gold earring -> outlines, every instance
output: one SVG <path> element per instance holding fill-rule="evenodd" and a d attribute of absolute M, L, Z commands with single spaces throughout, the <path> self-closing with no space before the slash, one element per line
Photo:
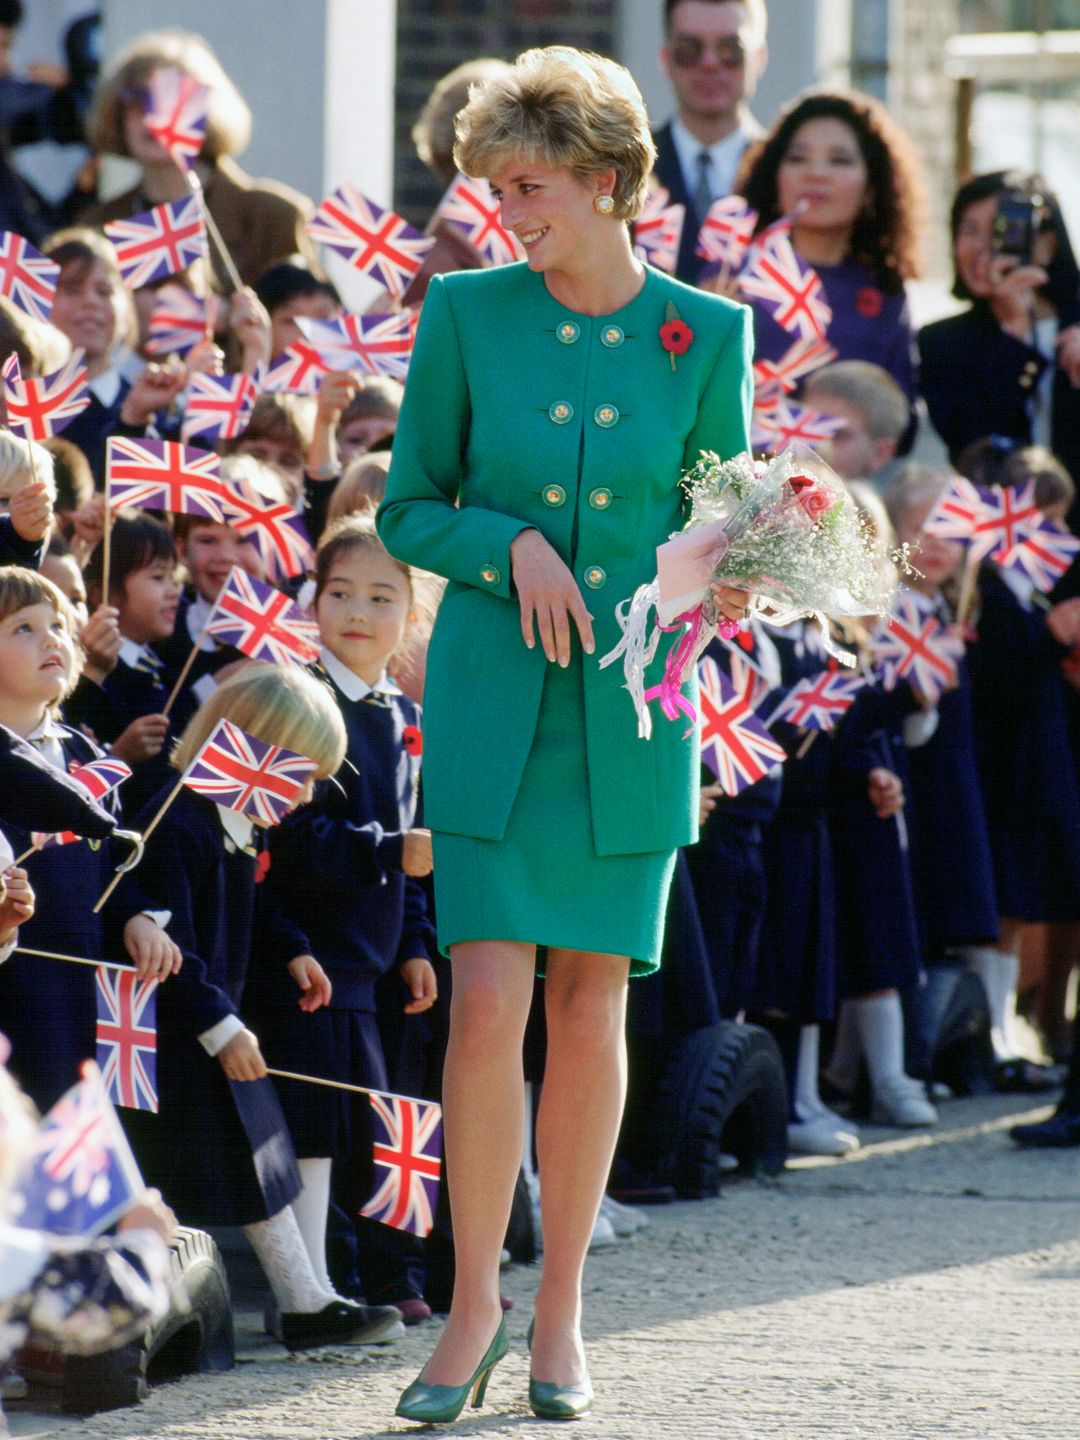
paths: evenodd
<path fill-rule="evenodd" d="M 615 207 L 615 201 L 611 195 L 603 194 L 595 197 L 593 202 L 596 212 L 603 215 L 610 215 L 613 211 Z"/>

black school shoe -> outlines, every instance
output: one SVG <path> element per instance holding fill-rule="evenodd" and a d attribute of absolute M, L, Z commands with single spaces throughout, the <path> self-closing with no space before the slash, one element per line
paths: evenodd
<path fill-rule="evenodd" d="M 1014 1126 L 1009 1133 L 1014 1142 L 1025 1148 L 1068 1148 L 1080 1146 L 1080 1110 L 1059 1109 L 1045 1121 L 1040 1123 Z"/>
<path fill-rule="evenodd" d="M 342 1300 L 336 1300 L 315 1313 L 285 1312 L 281 1314 L 281 1341 L 288 1350 L 296 1351 L 331 1345 L 358 1345 L 383 1343 L 403 1337 L 404 1329 L 401 1313 L 394 1306 L 369 1306 Z"/>

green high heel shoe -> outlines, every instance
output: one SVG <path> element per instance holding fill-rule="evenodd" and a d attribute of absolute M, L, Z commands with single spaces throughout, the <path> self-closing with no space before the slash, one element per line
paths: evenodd
<path fill-rule="evenodd" d="M 588 1377 L 579 1382 L 564 1385 L 557 1382 L 536 1381 L 530 1374 L 528 1393 L 530 1408 L 538 1418 L 561 1420 L 570 1420 L 582 1417 L 592 1409 L 594 1394 Z M 527 1335 L 527 1347 L 530 1351 L 534 1334 L 535 1320 L 531 1320 Z"/>
<path fill-rule="evenodd" d="M 396 1415 L 422 1423 L 450 1423 L 459 1418 L 471 1390 L 473 1409 L 483 1404 L 489 1378 L 494 1367 L 506 1354 L 509 1349 L 505 1321 L 501 1320 L 493 1340 L 485 1353 L 472 1377 L 462 1385 L 429 1385 L 418 1379 L 410 1384 L 402 1394 L 395 1411 Z"/>

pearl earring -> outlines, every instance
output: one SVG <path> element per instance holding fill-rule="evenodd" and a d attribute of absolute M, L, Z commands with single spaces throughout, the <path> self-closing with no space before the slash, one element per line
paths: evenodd
<path fill-rule="evenodd" d="M 615 201 L 611 195 L 603 194 L 595 197 L 593 204 L 597 213 L 605 215 L 610 215 L 613 211 L 615 207 Z"/>

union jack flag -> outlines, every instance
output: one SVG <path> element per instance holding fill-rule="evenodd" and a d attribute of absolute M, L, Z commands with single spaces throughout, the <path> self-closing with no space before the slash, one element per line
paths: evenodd
<path fill-rule="evenodd" d="M 796 727 L 811 730 L 831 730 L 852 704 L 858 692 L 868 683 L 864 677 L 834 670 L 825 670 L 796 684 L 766 722 L 769 726 L 781 719 Z"/>
<path fill-rule="evenodd" d="M 219 804 L 274 826 L 296 802 L 316 768 L 312 760 L 293 751 L 259 740 L 226 719 L 220 719 L 183 776 L 183 784 Z"/>
<path fill-rule="evenodd" d="M 833 317 L 825 297 L 824 290 L 817 272 L 803 262 L 792 245 L 786 228 L 771 227 L 759 243 L 751 246 L 745 266 L 739 276 L 739 287 L 743 294 L 758 301 L 780 326 L 803 339 L 823 339 Z"/>
<path fill-rule="evenodd" d="M 72 766 L 69 775 L 86 789 L 94 800 L 99 802 L 131 775 L 131 769 L 124 762 L 112 756 L 106 756 L 79 766 Z M 35 846 L 40 849 L 53 845 L 63 845 L 77 842 L 82 838 L 71 831 L 59 832 L 32 832 L 31 839 Z"/>
<path fill-rule="evenodd" d="M 50 318 L 60 267 L 44 256 L 22 236 L 10 231 L 0 231 L 0 295 L 37 320 L 46 321 Z"/>
<path fill-rule="evenodd" d="M 651 193 L 633 226 L 634 244 L 643 250 L 647 262 L 668 272 L 675 270 L 685 217 L 686 207 L 681 204 L 669 204 L 669 191 L 662 187 Z"/>
<path fill-rule="evenodd" d="M 752 414 L 751 443 L 757 448 L 779 451 L 797 441 L 812 445 L 828 440 L 844 424 L 840 418 L 828 416 L 804 406 L 792 403 L 786 397 L 778 396 L 768 404 L 755 404 Z"/>
<path fill-rule="evenodd" d="M 993 489 L 977 488 L 981 504 L 981 513 L 974 521 L 969 542 L 969 553 L 978 559 L 987 558 L 999 564 L 1006 564 L 1004 557 L 1014 550 L 1030 533 L 1038 528 L 1044 518 L 1035 501 L 1033 480 L 1018 488 L 1006 487 Z"/>
<path fill-rule="evenodd" d="M 216 316 L 217 302 L 213 295 L 204 301 L 180 284 L 169 284 L 158 290 L 154 307 L 150 318 L 146 348 L 147 353 L 155 355 L 185 352 L 212 334 Z"/>
<path fill-rule="evenodd" d="M 495 200 L 487 183 L 459 173 L 440 202 L 435 215 L 463 231 L 467 239 L 492 267 L 522 259 L 525 252 L 519 241 L 502 226 L 500 201 Z"/>
<path fill-rule="evenodd" d="M 881 673 L 885 690 L 892 691 L 900 679 L 907 679 L 933 705 L 957 677 L 959 661 L 964 653 L 964 643 L 954 629 L 944 625 L 909 591 L 902 591 L 897 599 L 894 612 L 880 623 L 872 638 L 872 651 L 875 668 Z"/>
<path fill-rule="evenodd" d="M 157 1024 L 156 1003 L 157 980 L 139 981 L 134 969 L 101 965 L 96 972 L 97 1020 L 96 1039 L 96 1057 L 108 1098 L 116 1105 L 158 1113 L 159 1107 L 156 1085 Z"/>
<path fill-rule="evenodd" d="M 779 360 L 773 361 L 764 358 L 754 361 L 755 403 L 760 406 L 767 406 L 782 395 L 794 393 L 800 381 L 817 369 L 832 362 L 838 356 L 835 348 L 825 340 L 812 337 L 795 341 Z"/>
<path fill-rule="evenodd" d="M 695 253 L 705 261 L 723 266 L 733 274 L 740 268 L 752 239 L 758 216 L 742 196 L 728 195 L 714 201 L 700 230 Z"/>
<path fill-rule="evenodd" d="M 317 349 L 324 368 L 332 370 L 359 369 L 369 373 L 380 373 L 403 379 L 407 374 L 419 316 L 413 310 L 382 315 L 343 314 L 325 321 L 296 316 L 296 321 L 309 345 Z"/>
<path fill-rule="evenodd" d="M 373 277 L 395 298 L 402 295 L 436 241 L 424 236 L 393 211 L 382 209 L 364 196 L 348 181 L 323 201 L 306 228 L 313 239 L 343 254 L 356 269 Z"/>
<path fill-rule="evenodd" d="M 1080 540 L 1063 525 L 1055 521 L 1044 520 L 1043 524 L 1028 534 L 995 562 L 1003 568 L 1011 568 L 1023 572 L 1041 593 L 1049 592 L 1072 564 L 1080 548 Z"/>
<path fill-rule="evenodd" d="M 319 657 L 319 626 L 307 618 L 298 605 L 281 592 L 251 576 L 239 566 L 233 566 L 219 594 L 206 629 L 208 634 L 234 646 L 253 659 L 279 664 L 308 664 Z"/>
<path fill-rule="evenodd" d="M 268 393 L 290 393 L 306 395 L 313 395 L 317 393 L 320 375 L 334 368 L 325 358 L 320 347 L 305 340 L 294 342 L 273 361 L 261 379 L 261 388 Z"/>
<path fill-rule="evenodd" d="M 87 1060 L 80 1071 L 83 1078 L 60 1099 L 42 1120 L 27 1171 L 23 1174 L 11 1201 L 12 1219 L 22 1227 L 64 1235 L 92 1236 L 103 1232 L 125 1213 L 144 1192 L 144 1184 L 116 1113 L 107 1097 L 97 1065 Z"/>
<path fill-rule="evenodd" d="M 427 1236 L 433 1227 L 441 1170 L 441 1110 L 437 1104 L 389 1094 L 373 1093 L 369 1096 L 375 1125 L 374 1161 L 377 1179 L 375 1191 L 359 1211 L 361 1215 L 419 1236 Z"/>
<path fill-rule="evenodd" d="M 970 542 L 977 521 L 982 517 L 984 508 L 983 493 L 976 485 L 959 475 L 953 475 L 946 489 L 930 513 L 922 528 L 925 534 L 966 544 Z"/>
<path fill-rule="evenodd" d="M 756 711 L 772 687 L 755 660 L 751 655 L 729 644 L 727 648 L 730 667 L 730 681 L 736 692 L 751 710 Z"/>
<path fill-rule="evenodd" d="M 199 372 L 192 372 L 189 379 L 181 430 L 182 437 L 185 442 L 196 436 L 214 440 L 228 440 L 236 438 L 247 427 L 258 393 L 258 385 L 250 375 L 239 373 L 218 376 Z"/>
<path fill-rule="evenodd" d="M 223 496 L 219 457 L 213 452 L 193 448 L 174 441 L 146 440 L 130 437 L 110 436 L 107 449 L 107 495 L 110 508 L 129 506 L 197 515 L 217 523 L 224 523 Z"/>
<path fill-rule="evenodd" d="M 269 572 L 278 579 L 286 579 L 304 573 L 314 562 L 314 553 L 300 512 L 287 502 L 262 495 L 246 477 L 236 476 L 225 482 L 224 497 L 227 524 L 240 534 L 248 536 L 256 545 Z"/>
<path fill-rule="evenodd" d="M 125 285 L 133 290 L 184 269 L 195 260 L 208 255 L 208 240 L 199 195 L 193 195 L 160 205 L 137 216 L 107 223 L 103 229 L 116 250 L 117 259 Z"/>
<path fill-rule="evenodd" d="M 153 70 L 148 82 L 148 102 L 143 118 L 147 130 L 163 147 L 182 170 L 190 169 L 202 148 L 206 133 L 209 87 L 172 66 Z"/>
<path fill-rule="evenodd" d="M 699 661 L 701 758 L 713 772 L 726 795 L 737 795 L 764 777 L 775 764 L 785 762 L 786 753 L 781 745 L 773 739 L 754 713 L 746 698 L 723 673 L 711 656 Z"/>
<path fill-rule="evenodd" d="M 43 440 L 62 431 L 90 402 L 87 370 L 81 364 L 84 352 L 80 349 L 75 351 L 61 369 L 45 377 L 22 380 L 17 354 L 13 351 L 2 367 L 8 427 L 16 434 L 27 440 Z"/>

